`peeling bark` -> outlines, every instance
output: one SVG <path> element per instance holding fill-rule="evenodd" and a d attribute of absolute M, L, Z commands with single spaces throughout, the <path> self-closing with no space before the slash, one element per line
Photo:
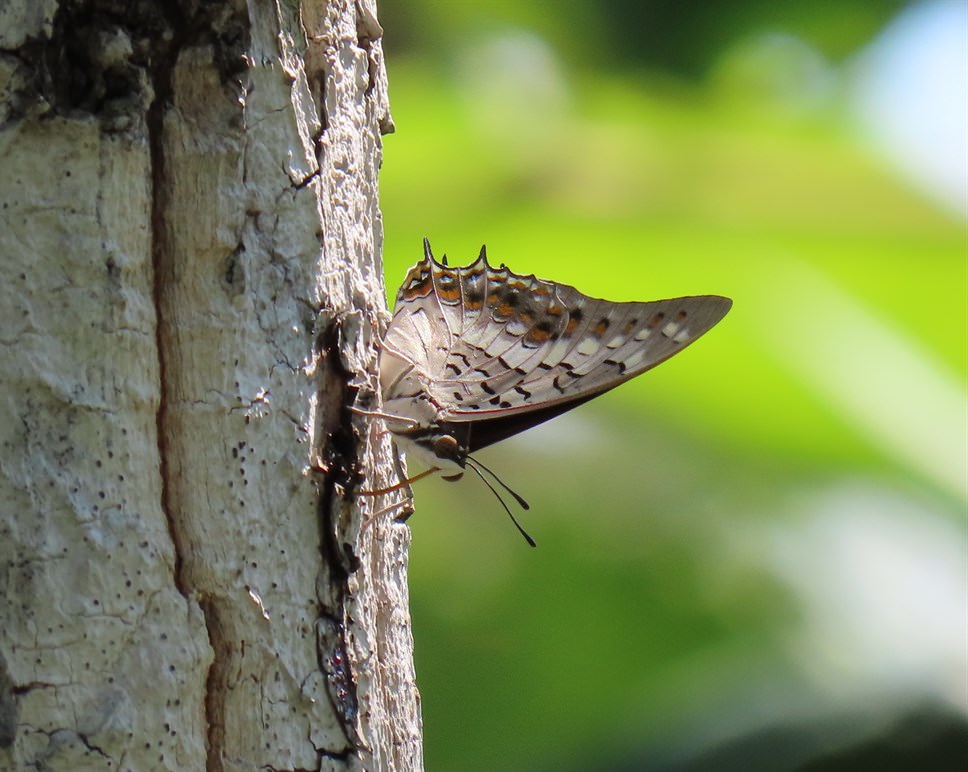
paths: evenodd
<path fill-rule="evenodd" d="M 0 768 L 421 769 L 420 707 L 413 673 L 406 576 L 409 529 L 383 517 L 362 528 L 372 503 L 355 493 L 393 478 L 390 443 L 349 407 L 373 402 L 377 340 L 387 319 L 382 282 L 382 223 L 376 195 L 382 133 L 392 130 L 375 5 L 369 0 L 290 3 L 59 3 L 49 0 L 4 29 L 0 71 L 0 256 L 4 265 L 0 358 L 5 384 L 0 416 Z"/>

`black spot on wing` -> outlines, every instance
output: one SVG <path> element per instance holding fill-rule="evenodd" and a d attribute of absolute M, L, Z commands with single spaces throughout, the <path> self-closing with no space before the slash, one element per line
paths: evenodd
<path fill-rule="evenodd" d="M 624 374 L 626 370 L 626 366 L 623 362 L 610 359 L 604 359 L 603 364 L 617 367 L 620 375 Z"/>

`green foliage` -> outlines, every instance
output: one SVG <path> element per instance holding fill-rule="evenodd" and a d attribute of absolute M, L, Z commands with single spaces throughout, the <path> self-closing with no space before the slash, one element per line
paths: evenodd
<path fill-rule="evenodd" d="M 723 53 L 754 30 L 766 30 L 802 37 L 831 59 L 842 60 L 868 41 L 905 4 L 904 0 L 840 0 L 835 8 L 822 0 L 801 0 L 795 3 L 777 3 L 766 0 L 710 0 L 686 3 L 669 0 L 493 0 L 486 2 L 429 0 L 412 0 L 406 3 L 388 2 L 380 6 L 381 19 L 387 31 L 387 49 L 393 57 L 415 54 L 432 61 L 477 39 L 508 28 L 527 28 L 551 43 L 567 61 L 585 69 L 598 67 L 604 55 L 619 69 L 642 66 L 692 79 L 705 75 Z"/>
<path fill-rule="evenodd" d="M 968 269 L 965 227 L 905 185 L 855 134 L 836 91 L 807 106 L 783 94 L 745 89 L 720 68 L 701 87 L 614 71 L 610 62 L 571 73 L 538 38 L 517 32 L 494 43 L 470 4 L 422 5 L 416 12 L 442 30 L 462 14 L 469 41 L 442 69 L 440 51 L 388 60 L 396 134 L 386 138 L 382 185 L 387 283 L 391 294 L 420 253 L 423 235 L 455 265 L 471 261 L 484 241 L 492 261 L 620 301 L 712 292 L 732 296 L 735 306 L 720 326 L 680 357 L 551 425 L 482 453 L 482 459 L 532 501 L 524 522 L 540 544 L 534 552 L 523 544 L 487 491 L 468 478 L 452 486 L 435 479 L 417 484 L 411 571 L 415 636 L 430 769 L 593 769 L 607 746 L 609 759 L 654 758 L 688 735 L 701 736 L 738 705 L 751 713 L 772 702 L 822 700 L 789 642 L 803 633 L 809 609 L 776 567 L 781 544 L 822 510 L 813 498 L 866 487 L 955 523 L 965 503 L 940 456 L 919 459 L 917 422 L 938 419 L 938 437 L 965 419 L 947 397 L 965 398 Z M 514 21 L 568 26 L 524 3 Z M 502 71 L 508 53 L 503 40 L 528 64 Z M 914 426 L 909 448 L 896 427 Z M 880 13 L 867 8 L 864 35 Z M 929 391 L 941 412 L 924 412 Z M 597 19 L 596 31 L 619 22 Z M 851 3 L 855 21 L 866 4 Z"/>

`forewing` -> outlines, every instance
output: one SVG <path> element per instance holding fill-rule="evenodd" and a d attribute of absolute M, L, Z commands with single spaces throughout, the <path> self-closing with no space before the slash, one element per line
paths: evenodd
<path fill-rule="evenodd" d="M 732 301 L 718 296 L 687 297 L 643 303 L 613 303 L 588 297 L 571 287 L 515 276 L 504 285 L 491 283 L 484 310 L 470 328 L 456 334 L 444 370 L 433 380 L 432 391 L 448 406 L 445 415 L 450 420 L 481 420 L 488 411 L 525 412 L 560 402 L 602 393 L 664 361 L 690 344 L 719 321 L 729 309 Z M 518 282 L 551 291 L 526 294 L 527 289 L 519 289 L 522 299 L 511 296 Z"/>
<path fill-rule="evenodd" d="M 411 364 L 419 378 L 401 386 L 400 397 L 424 390 L 438 407 L 441 422 L 476 422 L 474 446 L 481 447 L 561 413 L 636 376 L 674 355 L 715 325 L 729 311 L 731 300 L 717 296 L 695 296 L 641 303 L 615 303 L 586 296 L 573 287 L 512 273 L 505 267 L 490 267 L 483 253 L 476 262 L 462 269 L 439 264 L 429 256 L 412 268 L 398 295 L 394 318 L 384 343 L 386 351 Z"/>

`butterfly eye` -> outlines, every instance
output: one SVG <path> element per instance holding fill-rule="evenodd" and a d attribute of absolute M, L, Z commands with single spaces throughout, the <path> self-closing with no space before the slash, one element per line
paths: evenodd
<path fill-rule="evenodd" d="M 438 458 L 452 460 L 460 462 L 463 456 L 460 445 L 453 436 L 444 434 L 436 438 L 433 443 L 433 452 Z"/>

